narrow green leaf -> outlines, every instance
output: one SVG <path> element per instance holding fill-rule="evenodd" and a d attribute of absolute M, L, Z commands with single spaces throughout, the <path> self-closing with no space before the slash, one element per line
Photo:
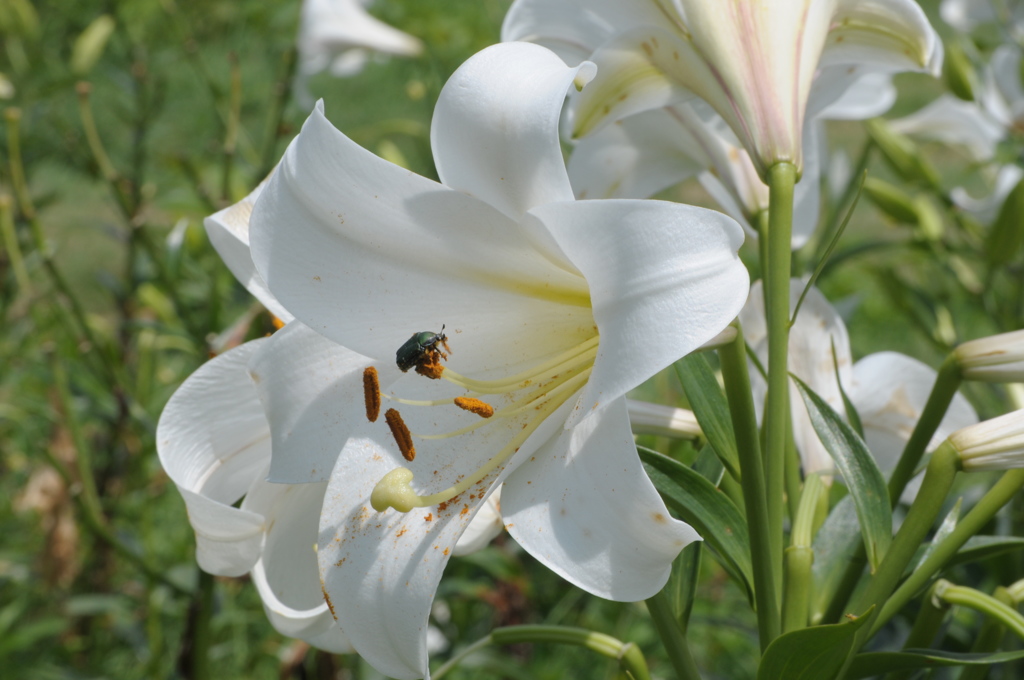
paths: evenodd
<path fill-rule="evenodd" d="M 855 406 L 849 398 L 840 378 L 839 368 L 834 336 L 831 336 L 831 353 L 833 361 L 834 374 L 844 406 L 845 414 L 849 423 L 859 437 L 864 438 L 864 433 L 862 423 L 857 410 Z"/>
<path fill-rule="evenodd" d="M 849 680 L 878 676 L 891 671 L 908 671 L 946 666 L 970 666 L 989 665 L 1024 659 L 1024 650 L 992 653 L 957 653 L 931 649 L 923 650 L 910 649 L 897 652 L 879 652 L 858 654 L 854 659 L 846 676 Z"/>
<path fill-rule="evenodd" d="M 886 482 L 864 442 L 835 412 L 829 405 L 800 380 L 793 377 L 799 388 L 816 432 L 840 471 L 853 499 L 872 573 L 876 569 L 892 541 L 892 518 Z"/>
<path fill-rule="evenodd" d="M 1024 241 L 1024 229 L 1020 228 L 1024 220 L 1024 180 L 1023 178 L 1007 196 L 995 221 L 989 231 L 985 246 L 986 254 L 991 265 L 995 267 L 1003 266 L 1015 259 Z"/>
<path fill-rule="evenodd" d="M 734 478 L 740 479 L 738 456 L 728 404 L 715 376 L 705 357 L 699 353 L 691 353 L 675 363 L 676 370 L 692 409 L 705 435 L 726 468 Z"/>
<path fill-rule="evenodd" d="M 824 625 L 797 630 L 783 635 L 772 642 L 762 658 L 757 675 L 758 680 L 831 680 L 839 671 L 851 650 L 856 632 L 867 622 L 871 609 L 862 616 L 837 624 Z"/>
<path fill-rule="evenodd" d="M 703 542 L 693 542 L 684 548 L 673 562 L 669 579 L 663 591 L 667 598 L 675 616 L 684 632 L 687 629 L 695 597 L 702 554 Z"/>
<path fill-rule="evenodd" d="M 913 571 L 931 555 L 939 544 L 954 530 L 956 525 L 959 520 L 963 497 L 960 497 L 942 522 L 931 541 L 921 554 L 920 559 L 911 561 L 912 566 L 910 571 Z"/>
<path fill-rule="evenodd" d="M 848 564 L 857 554 L 857 538 L 860 532 L 855 509 L 851 498 L 848 494 L 836 504 L 815 536 L 813 544 L 814 562 L 812 566 L 813 586 L 813 602 L 812 611 L 819 615 L 823 613 L 839 587 Z M 863 556 L 860 561 L 863 568 Z"/>
<path fill-rule="evenodd" d="M 665 501 L 666 505 L 684 521 L 693 526 L 719 558 L 724 568 L 744 587 L 751 598 L 753 594 L 753 582 L 748 531 L 745 519 L 729 498 L 701 475 L 683 464 L 649 449 L 638 447 L 638 452 L 648 474 Z"/>

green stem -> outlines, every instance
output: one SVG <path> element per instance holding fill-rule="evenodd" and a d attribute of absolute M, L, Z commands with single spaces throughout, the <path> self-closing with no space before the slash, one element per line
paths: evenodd
<path fill-rule="evenodd" d="M 277 159 L 276 153 L 277 143 L 280 138 L 284 112 L 292 92 L 291 86 L 297 61 L 295 48 L 291 47 L 281 55 L 282 73 L 275 84 L 271 101 L 268 108 L 266 132 L 262 149 L 260 167 L 257 174 L 257 180 L 269 175 L 275 164 Z"/>
<path fill-rule="evenodd" d="M 645 601 L 649 612 L 671 662 L 680 680 L 700 680 L 700 673 L 691 655 L 685 633 L 673 613 L 663 591 Z"/>
<path fill-rule="evenodd" d="M 1005 626 L 998 617 L 988 616 L 985 620 L 980 629 L 971 648 L 971 653 L 986 654 L 997 651 L 1001 645 L 1005 634 Z M 981 665 L 979 666 L 966 666 L 960 674 L 959 680 L 985 680 L 989 670 L 988 666 Z M 997 587 L 993 593 L 993 597 L 1000 602 L 1011 607 L 1015 606 L 1016 602 L 1008 590 L 1002 587 Z"/>
<path fill-rule="evenodd" d="M 32 294 L 32 284 L 24 260 L 13 219 L 13 202 L 11 196 L 6 193 L 0 193 L 0 229 L 2 233 L 3 241 L 19 290 L 26 294 Z"/>
<path fill-rule="evenodd" d="M 784 596 L 782 607 L 782 632 L 788 632 L 806 627 L 810 609 L 810 590 L 813 578 L 811 573 L 814 557 L 812 548 L 814 521 L 820 497 L 828 492 L 817 473 L 807 477 L 797 510 L 794 514 L 793 529 L 791 535 L 791 545 L 785 552 Z"/>
<path fill-rule="evenodd" d="M 924 587 L 927 583 L 966 542 L 971 537 L 977 534 L 1005 504 L 1009 502 L 1024 484 L 1024 469 L 1013 469 L 1004 473 L 1002 477 L 982 498 L 943 541 L 936 546 L 929 557 L 921 564 L 914 571 L 887 600 L 872 625 L 871 636 Z"/>
<path fill-rule="evenodd" d="M 960 467 L 960 456 L 951 446 L 944 444 L 937 449 L 929 462 L 921 488 L 876 572 L 871 578 L 865 590 L 852 607 L 855 612 L 867 611 L 870 607 L 883 604 L 893 590 L 927 534 L 934 524 Z M 866 638 L 867 627 L 859 630 L 853 649 L 857 650 Z"/>
<path fill-rule="evenodd" d="M 941 423 L 962 381 L 959 366 L 954 355 L 950 355 L 943 363 L 939 370 L 937 377 L 923 411 L 911 435 L 906 444 L 899 460 L 891 475 L 888 487 L 891 504 L 895 506 L 913 475 L 928 445 Z"/>
<path fill-rule="evenodd" d="M 191 680 L 208 680 L 211 676 L 210 651 L 212 640 L 211 626 L 213 613 L 215 580 L 214 576 L 199 569 L 199 582 L 192 609 L 190 658 L 191 666 Z"/>
<path fill-rule="evenodd" d="M 1010 606 L 991 596 L 972 588 L 955 585 L 941 578 L 933 587 L 936 597 L 951 605 L 965 606 L 997 619 L 1011 632 L 1024 640 L 1024 616 Z"/>
<path fill-rule="evenodd" d="M 786 448 L 789 411 L 788 350 L 792 220 L 794 187 L 797 176 L 795 165 L 781 161 L 768 170 L 769 200 L 767 261 L 763 263 L 768 341 L 768 383 L 765 420 L 765 447 L 769 537 L 773 564 L 781 564 L 783 559 L 783 528 Z M 777 598 L 781 591 L 781 571 L 776 577 L 775 589 Z"/>
<path fill-rule="evenodd" d="M 772 560 L 767 511 L 766 485 L 758 431 L 756 408 L 752 397 L 744 337 L 737 323 L 737 335 L 733 341 L 719 349 L 722 374 L 733 426 L 740 466 L 745 510 L 751 545 L 751 556 L 754 574 L 755 598 L 760 641 L 762 652 L 780 633 L 779 605 L 774 586 L 776 579 L 774 570 L 777 563 Z"/>

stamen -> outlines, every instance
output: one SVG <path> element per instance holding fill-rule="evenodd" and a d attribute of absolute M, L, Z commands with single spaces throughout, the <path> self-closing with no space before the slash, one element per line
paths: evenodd
<path fill-rule="evenodd" d="M 367 418 L 371 422 L 376 422 L 379 416 L 381 403 L 381 395 L 378 374 L 374 366 L 370 366 L 365 369 L 363 374 L 364 400 Z"/>
<path fill-rule="evenodd" d="M 557 373 L 559 368 L 578 364 L 596 357 L 599 339 L 597 335 L 549 360 L 515 375 L 498 380 L 490 381 L 475 380 L 462 375 L 450 369 L 445 369 L 443 377 L 450 382 L 459 386 L 487 394 L 507 393 L 511 387 L 530 382 L 542 373 Z"/>
<path fill-rule="evenodd" d="M 431 379 L 440 379 L 443 373 L 446 369 L 441 363 L 442 358 L 446 359 L 446 355 L 438 350 L 434 349 L 425 353 L 421 359 L 417 362 L 415 369 L 417 373 Z"/>
<path fill-rule="evenodd" d="M 469 397 L 456 397 L 454 400 L 455 405 L 462 409 L 476 414 L 484 418 L 489 418 L 494 415 L 494 408 L 489 404 L 478 399 Z"/>
<path fill-rule="evenodd" d="M 412 439 L 411 433 L 399 413 L 396 409 L 391 408 L 386 411 L 385 416 L 386 421 L 398 445 L 400 451 L 405 459 L 410 462 L 414 460 L 416 454 Z"/>

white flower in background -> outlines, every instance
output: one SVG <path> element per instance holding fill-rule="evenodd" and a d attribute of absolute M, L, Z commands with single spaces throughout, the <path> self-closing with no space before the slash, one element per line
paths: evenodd
<path fill-rule="evenodd" d="M 1018 46 L 1003 45 L 994 52 L 985 70 L 983 82 L 977 89 L 977 102 L 967 102 L 950 95 L 943 95 L 913 114 L 887 122 L 895 132 L 932 140 L 963 149 L 975 163 L 981 164 L 993 188 L 989 194 L 976 199 L 960 186 L 952 190 L 952 197 L 956 203 L 986 222 L 993 218 L 1009 193 L 1024 176 L 1024 172 L 1019 163 L 996 163 L 998 145 L 1012 134 L 1024 134 L 1024 85 L 1021 80 L 1022 51 Z"/>
<path fill-rule="evenodd" d="M 860 417 L 866 443 L 883 473 L 887 475 L 895 467 L 903 448 L 920 416 L 936 377 L 935 370 L 916 359 L 896 352 L 881 352 L 869 355 L 853 364 L 848 332 L 842 319 L 820 291 L 812 287 L 805 299 L 790 333 L 789 358 L 790 371 L 802 380 L 841 415 L 846 414 L 839 382 Z M 834 470 L 833 461 L 817 436 L 797 388 L 791 383 L 791 400 L 794 437 L 806 474 L 817 472 L 828 474 Z M 763 363 L 767 358 L 767 343 L 761 282 L 752 285 L 748 302 L 740 316 L 746 338 Z M 933 450 L 954 430 L 977 422 L 977 416 L 967 400 L 957 394 L 927 450 Z M 806 284 L 804 280 L 794 278 L 791 282 L 791 309 L 795 306 Z M 756 369 L 752 375 L 756 395 L 762 404 L 766 385 Z M 914 496 L 921 482 L 918 477 L 908 488 L 903 497 L 906 502 Z"/>
<path fill-rule="evenodd" d="M 956 348 L 955 353 L 964 379 L 1000 382 L 1024 382 L 1024 329 L 977 339 L 963 343 Z"/>
<path fill-rule="evenodd" d="M 362 70 L 372 52 L 405 56 L 417 56 L 422 50 L 422 44 L 419 40 L 380 21 L 368 13 L 365 8 L 372 0 L 303 0 L 297 46 L 299 59 L 295 85 L 301 106 L 313 105 L 306 87 L 308 78 L 325 70 L 338 77 L 354 75 Z"/>
<path fill-rule="evenodd" d="M 503 40 L 530 40 L 556 49 L 570 64 L 584 57 L 598 64 L 597 77 L 578 99 L 574 108 L 573 136 L 585 136 L 614 121 L 636 113 L 684 102 L 695 96 L 705 100 L 725 120 L 749 155 L 761 177 L 776 162 L 787 161 L 802 169 L 804 120 L 813 118 L 865 74 L 913 70 L 939 71 L 942 55 L 941 43 L 918 5 L 910 0 L 867 1 L 863 0 L 679 0 L 669 3 L 653 0 L 516 0 L 506 17 L 502 33 Z"/>
<path fill-rule="evenodd" d="M 551 52 L 533 44 L 502 44 L 475 55 L 452 76 L 438 99 L 430 136 L 441 184 L 418 176 L 367 153 L 335 129 L 317 107 L 289 149 L 252 213 L 253 260 L 271 292 L 300 322 L 372 362 L 349 366 L 349 393 L 304 409 L 290 395 L 322 370 L 287 341 L 290 325 L 269 339 L 249 369 L 263 396 L 274 440 L 270 480 L 288 483 L 328 483 L 321 517 L 318 556 L 323 587 L 341 628 L 358 652 L 389 677 L 416 678 L 427 674 L 426 628 L 434 592 L 458 538 L 498 486 L 504 526 L 523 547 L 562 576 L 596 595 L 629 602 L 651 596 L 665 583 L 677 551 L 698 537 L 690 527 L 671 518 L 639 462 L 629 426 L 624 393 L 719 333 L 743 306 L 749 282 L 737 255 L 743 233 L 733 220 L 712 211 L 658 201 L 574 201 L 558 142 L 558 119 L 567 89 L 589 76 L 592 67 L 569 68 Z M 416 367 L 436 380 L 396 367 L 396 351 L 415 333 L 444 329 L 447 345 L 428 333 Z M 378 395 L 393 414 L 370 423 Z"/>
<path fill-rule="evenodd" d="M 1024 467 L 1024 410 L 1018 410 L 959 430 L 950 435 L 949 442 L 960 454 L 964 471 L 1004 470 Z"/>
<path fill-rule="evenodd" d="M 940 6 L 940 15 L 944 21 L 963 33 L 970 33 L 980 25 L 991 23 L 996 24 L 1006 30 L 1016 39 L 1024 39 L 1024 3 L 1019 0 L 943 0 Z"/>
<path fill-rule="evenodd" d="M 14 97 L 15 93 L 15 89 L 13 85 L 4 73 L 0 72 L 0 99 L 10 99 Z"/>

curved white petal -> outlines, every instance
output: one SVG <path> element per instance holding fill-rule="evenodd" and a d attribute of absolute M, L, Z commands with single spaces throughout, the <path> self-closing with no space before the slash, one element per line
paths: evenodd
<path fill-rule="evenodd" d="M 1000 167 L 997 173 L 994 188 L 988 195 L 978 198 L 972 197 L 963 187 L 956 187 L 951 192 L 951 196 L 957 205 L 969 211 L 983 221 L 988 222 L 994 219 L 1007 196 L 1024 176 L 1024 169 L 1013 163 Z"/>
<path fill-rule="evenodd" d="M 598 415 L 550 440 L 535 453 L 531 462 L 518 468 L 505 482 L 502 499 L 502 512 L 508 531 L 529 553 L 567 580 L 596 595 L 618 601 L 638 601 L 652 596 L 662 588 L 670 575 L 672 561 L 683 547 L 700 537 L 689 525 L 672 518 L 637 457 L 624 399 L 618 399 Z"/>
<path fill-rule="evenodd" d="M 843 90 L 839 96 L 824 107 L 817 109 L 815 117 L 822 120 L 863 120 L 883 114 L 891 108 L 898 96 L 890 74 L 868 72 L 859 76 Z M 822 85 L 833 80 L 837 69 L 826 69 L 818 75 L 812 88 L 811 97 L 812 103 L 815 97 L 815 91 Z M 808 108 L 809 114 L 814 108 L 814 104 L 809 102 Z"/>
<path fill-rule="evenodd" d="M 459 556 L 473 553 L 486 547 L 504 528 L 500 507 L 501 487 L 498 487 L 488 496 L 455 544 L 452 554 Z"/>
<path fill-rule="evenodd" d="M 256 269 L 252 259 L 249 237 L 249 222 L 254 204 L 267 183 L 266 178 L 245 198 L 233 205 L 205 218 L 204 223 L 209 239 L 225 264 L 239 282 L 275 316 L 286 323 L 292 320 L 292 316 L 272 295 Z"/>
<path fill-rule="evenodd" d="M 249 360 L 249 372 L 271 426 L 273 449 L 269 479 L 275 482 L 299 483 L 327 480 L 346 439 L 356 427 L 366 422 L 363 372 L 373 361 L 322 337 L 299 322 L 293 322 L 273 335 Z M 380 381 L 386 386 L 400 375 L 393 361 L 379 366 Z"/>
<path fill-rule="evenodd" d="M 501 29 L 502 42 L 523 41 L 538 44 L 551 49 L 570 66 L 575 66 L 583 61 L 619 27 L 614 26 L 609 20 L 577 0 L 515 0 L 504 17 Z"/>
<path fill-rule="evenodd" d="M 967 102 L 947 94 L 941 96 L 916 112 L 902 118 L 887 121 L 892 130 L 903 134 L 914 135 L 952 145 L 962 146 L 975 161 L 984 161 L 992 158 L 1000 141 L 1006 136 L 1006 128 L 990 118 L 976 103 Z"/>
<path fill-rule="evenodd" d="M 999 98 L 1002 102 L 1000 121 L 1008 127 L 1024 125 L 1024 84 L 1021 79 L 1021 63 L 1024 58 L 1021 48 L 1014 45 L 1002 45 L 993 53 L 986 75 L 987 86 L 983 103 L 993 112 L 1001 107 L 991 100 Z M 1024 5 L 1020 9 L 1022 16 L 1021 29 L 1024 34 Z"/>
<path fill-rule="evenodd" d="M 882 472 L 887 475 L 892 471 L 923 410 L 936 378 L 936 370 L 913 358 L 896 352 L 881 352 L 864 357 L 853 365 L 852 380 L 847 389 L 848 396 L 858 411 L 864 429 L 865 439 Z M 957 393 L 927 449 L 932 450 L 956 430 L 978 422 L 978 418 L 974 410 L 962 395 Z M 902 498 L 906 502 L 912 501 L 921 483 L 919 478 L 908 486 Z"/>
<path fill-rule="evenodd" d="M 196 559 L 203 571 L 224 576 L 238 576 L 247 572 L 258 559 L 263 537 L 263 516 L 233 507 L 268 464 L 270 456 L 270 440 L 268 424 L 245 368 L 249 358 L 265 341 L 257 339 L 209 361 L 192 374 L 173 395 L 162 413 L 157 427 L 156 440 L 160 462 L 183 496 L 196 537 Z"/>
<path fill-rule="evenodd" d="M 516 223 L 478 199 L 410 173 L 363 150 L 334 128 L 319 108 L 312 113 L 262 195 L 252 217 L 253 260 L 276 297 L 310 328 L 354 351 L 381 362 L 394 360 L 394 353 L 415 331 L 438 331 L 444 323 L 461 373 L 496 369 L 495 354 L 512 365 L 573 346 L 593 334 L 587 285 L 546 233 Z M 531 328 L 530 338 L 516 337 L 519 328 Z"/>
<path fill-rule="evenodd" d="M 736 254 L 743 241 L 743 232 L 733 220 L 714 211 L 663 201 L 617 200 L 549 204 L 532 210 L 526 218 L 542 222 L 589 283 L 594 316 L 601 339 L 592 374 L 567 427 L 599 407 L 609 404 L 666 366 L 710 340 L 735 318 L 746 298 L 749 282 L 747 271 Z"/>
<path fill-rule="evenodd" d="M 400 456 L 386 426 L 381 423 L 363 426 L 346 444 L 329 484 L 321 517 L 318 555 L 321 578 L 335 617 L 360 654 L 386 676 L 398 678 L 421 678 L 427 673 L 427 632 L 431 603 L 443 570 L 460 536 L 505 474 L 500 466 L 460 495 L 443 504 L 413 510 L 403 515 L 392 509 L 379 514 L 368 504 L 372 489 L 387 472 L 402 466 L 414 472 L 413 487 L 420 493 L 436 493 L 454 484 L 468 472 L 479 467 L 523 428 L 523 417 L 512 417 L 448 440 L 416 440 L 417 457 L 409 463 Z M 411 432 L 448 431 L 467 424 L 475 416 L 453 409 L 399 407 Z M 505 469 L 511 469 L 530 457 L 553 433 L 559 432 L 570 404 L 566 403 L 527 439 Z M 409 378 L 401 391 L 405 394 L 422 386 L 425 380 Z"/>
<path fill-rule="evenodd" d="M 647 198 L 698 173 L 710 164 L 700 140 L 690 133 L 668 109 L 657 109 L 630 116 L 578 141 L 568 164 L 568 173 L 578 199 L 622 198 Z"/>
<path fill-rule="evenodd" d="M 911 70 L 927 71 L 936 76 L 941 72 L 943 53 L 942 42 L 919 5 L 912 0 L 888 0 L 884 2 L 859 0 L 838 0 L 836 10 L 821 63 L 825 66 L 840 64 L 860 65 L 887 72 Z"/>
<path fill-rule="evenodd" d="M 299 36 L 297 42 L 301 63 L 315 61 L 320 56 L 323 63 L 328 62 L 321 55 L 334 55 L 353 47 L 361 47 L 387 53 L 410 56 L 418 55 L 422 50 L 422 43 L 417 39 L 382 22 L 371 15 L 355 0 L 304 0 L 302 5 Z"/>
<path fill-rule="evenodd" d="M 516 221 L 533 206 L 555 201 L 571 200 L 573 196 L 558 140 L 558 125 L 563 102 L 575 79 L 589 80 L 594 68 L 586 61 L 582 67 L 570 68 L 551 50 L 529 43 L 501 43 L 484 49 L 462 65 L 447 82 L 439 95 L 431 126 L 431 144 L 438 175 L 444 185 L 476 196 Z"/>
<path fill-rule="evenodd" d="M 258 481 L 247 494 L 240 508 L 267 517 L 264 545 L 261 557 L 252 570 L 252 579 L 259 593 L 269 620 L 276 630 L 284 635 L 304 640 L 317 647 L 335 653 L 350 653 L 353 649 L 338 627 L 324 600 L 320 585 L 316 554 L 317 529 L 326 483 L 300 484 L 280 484 Z"/>
<path fill-rule="evenodd" d="M 940 6 L 940 15 L 945 22 L 957 29 L 966 33 L 972 31 L 978 24 L 996 20 L 996 15 L 994 9 L 988 0 L 943 0 Z"/>

